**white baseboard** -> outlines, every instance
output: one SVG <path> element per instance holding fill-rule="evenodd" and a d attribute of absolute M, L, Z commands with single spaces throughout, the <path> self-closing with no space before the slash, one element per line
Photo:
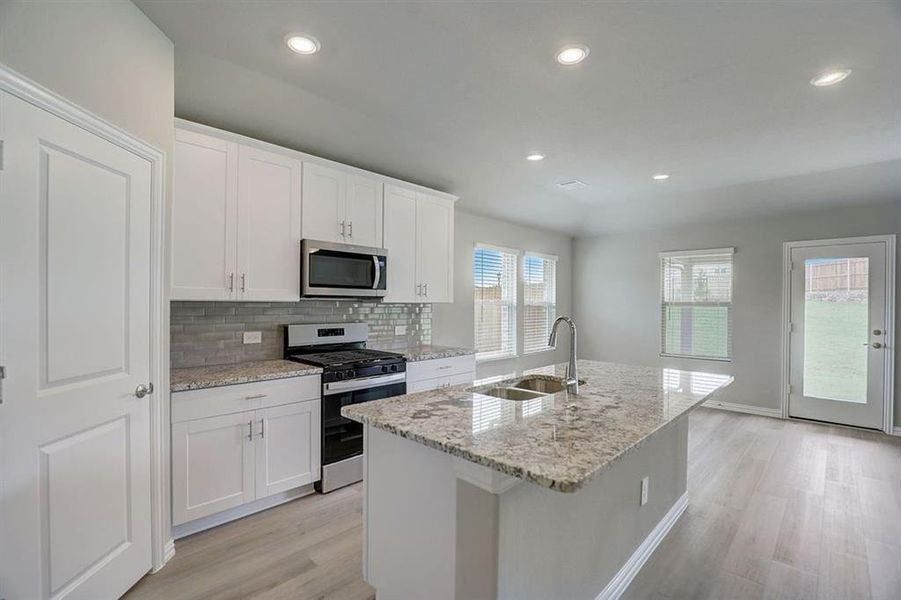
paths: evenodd
<path fill-rule="evenodd" d="M 892 432 L 891 431 L 891 435 L 897 436 L 901 436 L 901 426 L 895 426 Z"/>
<path fill-rule="evenodd" d="M 170 538 L 166 543 L 164 547 L 163 563 L 157 568 L 153 569 L 153 573 L 157 572 L 165 566 L 173 557 L 175 553 L 175 549 L 174 538 Z"/>
<path fill-rule="evenodd" d="M 782 411 L 778 408 L 768 408 L 742 404 L 729 403 L 716 400 L 710 400 L 701 405 L 708 408 L 713 408 L 754 415 L 778 418 L 782 418 Z"/>
<path fill-rule="evenodd" d="M 227 510 L 172 527 L 173 539 L 179 539 L 268 509 L 292 500 L 314 493 L 313 484 L 300 487 L 290 490 Z"/>
<path fill-rule="evenodd" d="M 594 600 L 617 600 L 626 590 L 640 570 L 651 556 L 657 547 L 671 529 L 688 506 L 688 494 L 686 491 L 673 505 L 667 513 L 644 540 L 621 568 Z"/>

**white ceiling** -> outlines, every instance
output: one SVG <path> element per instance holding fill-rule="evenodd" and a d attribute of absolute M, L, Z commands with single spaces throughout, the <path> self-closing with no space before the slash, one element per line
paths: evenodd
<path fill-rule="evenodd" d="M 759 215 L 841 204 L 901 200 L 901 3 L 896 1 L 696 2 L 178 2 L 138 0 L 137 4 L 176 44 L 176 113 L 180 116 L 458 194 L 465 210 L 578 235 L 663 227 L 687 222 Z M 320 39 L 323 49 L 315 56 L 297 56 L 283 45 L 286 32 L 305 31 Z M 591 55 L 580 65 L 564 69 L 553 60 L 556 49 L 572 41 L 590 45 Z M 850 78 L 833 88 L 814 88 L 807 82 L 814 74 L 834 66 L 854 69 Z M 584 191 L 564 192 L 554 185 L 575 178 L 590 184 Z M 548 155 L 542 163 L 523 160 L 533 150 Z M 651 174 L 662 171 L 673 175 L 666 183 L 652 181 Z"/>

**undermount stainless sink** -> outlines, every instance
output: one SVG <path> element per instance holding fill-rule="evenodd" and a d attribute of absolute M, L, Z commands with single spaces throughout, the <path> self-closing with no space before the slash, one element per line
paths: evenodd
<path fill-rule="evenodd" d="M 501 386 L 495 386 L 479 392 L 480 393 L 486 395 L 508 400 L 520 401 L 538 398 L 547 394 L 511 387 Z"/>
<path fill-rule="evenodd" d="M 510 384 L 510 387 L 538 392 L 545 394 L 554 394 L 566 390 L 566 383 L 560 379 L 551 379 L 546 377 L 534 376 L 529 376 Z M 580 381 L 579 384 L 584 384 L 584 381 Z"/>

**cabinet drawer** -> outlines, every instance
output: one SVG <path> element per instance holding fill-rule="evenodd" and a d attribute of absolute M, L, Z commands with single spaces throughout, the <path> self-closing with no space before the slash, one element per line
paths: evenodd
<path fill-rule="evenodd" d="M 473 373 L 463 373 L 454 375 L 410 382 L 407 385 L 407 393 L 412 393 L 429 390 L 434 390 L 455 385 L 470 384 L 473 382 Z"/>
<path fill-rule="evenodd" d="M 475 361 L 473 355 L 427 360 L 407 363 L 407 383 L 464 373 L 474 374 L 475 370 Z"/>
<path fill-rule="evenodd" d="M 294 402 L 320 399 L 320 375 L 313 375 L 283 379 L 172 393 L 172 422 L 176 423 L 196 419 L 282 405 Z"/>

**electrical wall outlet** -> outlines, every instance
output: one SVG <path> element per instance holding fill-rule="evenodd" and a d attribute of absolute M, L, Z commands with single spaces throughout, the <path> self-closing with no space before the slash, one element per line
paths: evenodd
<path fill-rule="evenodd" d="M 395 336 L 399 336 L 406 335 L 407 326 L 405 325 L 397 325 L 395 326 L 395 330 L 394 332 Z"/>
<path fill-rule="evenodd" d="M 642 506 L 646 505 L 648 501 L 649 487 L 649 477 L 645 476 L 641 481 L 641 486 L 640 505 Z"/>
<path fill-rule="evenodd" d="M 262 341 L 262 333 L 259 331 L 245 331 L 243 334 L 243 344 L 260 344 Z"/>

